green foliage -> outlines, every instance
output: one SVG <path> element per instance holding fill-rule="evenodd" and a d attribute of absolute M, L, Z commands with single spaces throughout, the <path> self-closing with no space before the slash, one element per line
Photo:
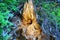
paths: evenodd
<path fill-rule="evenodd" d="M 11 36 L 6 33 L 12 31 L 11 30 L 10 26 L 14 24 L 12 23 L 8 20 L 10 18 L 8 17 L 13 17 L 13 14 L 9 13 L 13 10 L 13 11 L 17 11 L 18 10 L 17 6 L 19 6 L 19 4 L 26 1 L 27 0 L 4 0 L 0 1 L 0 40 L 9 40 L 7 39 Z M 8 31 L 6 32 L 5 31 L 6 29 Z M 4 29 L 5 27 L 5 30 Z"/>
<path fill-rule="evenodd" d="M 7 11 L 3 13 L 1 11 L 0 14 L 0 22 L 1 26 L 5 26 L 9 23 L 11 22 L 8 21 L 9 15 L 8 17 L 9 11 Z"/>
<path fill-rule="evenodd" d="M 56 20 L 56 21 L 58 25 L 58 27 L 56 27 L 60 29 L 60 6 L 56 6 L 59 5 L 55 2 L 51 2 L 53 3 L 49 2 L 51 3 L 42 2 L 42 6 L 46 13 L 47 14 L 51 17 L 52 15 L 53 17 L 53 19 Z"/>
<path fill-rule="evenodd" d="M 8 15 L 10 11 L 6 11 L 6 12 L 0 12 L 0 35 L 3 36 L 3 31 L 6 31 L 2 28 L 7 27 L 8 28 L 9 26 L 14 25 L 11 22 L 9 22 L 8 18 L 10 17 Z M 6 29 L 7 31 L 8 29 Z M 11 30 L 9 29 L 9 30 Z M 7 27 L 8 26 L 8 27 Z M 9 31 L 8 31 L 9 32 Z M 3 38 L 4 38 L 4 37 Z"/>
<path fill-rule="evenodd" d="M 8 40 L 10 36 L 7 34 L 5 35 L 7 36 L 4 36 L 3 40 Z"/>
<path fill-rule="evenodd" d="M 14 16 L 12 15 L 14 14 L 10 14 L 11 9 L 12 10 L 16 11 L 17 9 L 17 7 L 20 1 L 18 0 L 2 0 L 0 3 L 0 40 L 9 40 L 7 39 L 11 36 L 9 35 L 5 32 L 4 28 L 6 28 L 7 32 L 10 32 L 11 31 L 10 26 L 14 24 L 12 23 L 8 20 L 9 18 L 10 17 Z M 10 16 L 9 16 L 9 15 L 10 15 Z"/>
<path fill-rule="evenodd" d="M 3 30 L 4 29 L 0 28 L 0 35 L 2 35 Z"/>

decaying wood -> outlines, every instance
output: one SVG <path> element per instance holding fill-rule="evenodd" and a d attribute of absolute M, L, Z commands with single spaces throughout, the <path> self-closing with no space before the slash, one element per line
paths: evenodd
<path fill-rule="evenodd" d="M 22 25 L 21 26 L 23 31 L 22 35 L 26 37 L 26 39 L 30 40 L 34 40 L 40 36 L 42 31 L 39 24 L 37 23 L 36 18 L 36 14 L 35 14 L 33 5 L 32 0 L 29 1 L 31 2 L 26 2 L 24 6 L 24 8 L 22 16 L 22 20 L 20 21 L 22 21 Z"/>
<path fill-rule="evenodd" d="M 41 29 L 39 24 L 37 23 L 36 18 L 36 14 L 35 14 L 33 5 L 32 0 L 30 0 L 30 1 L 25 3 L 23 12 L 21 21 L 21 25 L 19 27 L 23 30 L 22 34 L 25 38 L 26 37 L 27 40 L 36 40 L 37 37 L 37 40 L 42 40 L 42 36 L 41 38 L 42 34 L 42 29 Z M 45 35 L 44 39 L 46 37 Z M 43 33 L 43 35 L 44 35 L 44 34 Z"/>

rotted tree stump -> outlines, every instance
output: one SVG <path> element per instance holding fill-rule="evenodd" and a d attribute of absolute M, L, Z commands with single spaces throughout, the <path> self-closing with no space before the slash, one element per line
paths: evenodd
<path fill-rule="evenodd" d="M 22 36 L 23 36 L 28 40 L 43 40 L 47 39 L 48 40 L 47 38 L 48 36 L 42 32 L 42 28 L 41 30 L 40 26 L 37 21 L 35 12 L 34 11 L 34 7 L 32 1 L 33 0 L 29 0 L 29 1 L 25 3 L 23 12 L 21 22 L 19 28 L 20 29 L 22 29 Z"/>
<path fill-rule="evenodd" d="M 26 37 L 27 40 L 36 40 L 37 37 L 38 39 L 41 35 L 42 30 L 41 29 L 39 24 L 37 23 L 36 18 L 36 14 L 35 14 L 33 5 L 32 0 L 29 0 L 29 1 L 25 3 L 23 12 L 21 22 L 23 24 L 19 27 L 21 27 L 23 31 L 22 35 L 25 37 Z"/>

